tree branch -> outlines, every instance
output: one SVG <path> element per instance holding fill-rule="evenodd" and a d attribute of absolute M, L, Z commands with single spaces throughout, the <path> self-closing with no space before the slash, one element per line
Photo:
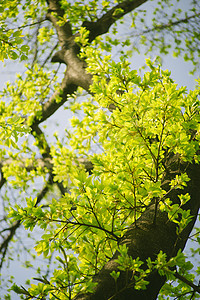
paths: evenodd
<path fill-rule="evenodd" d="M 152 32 L 157 31 L 155 30 L 169 29 L 174 26 L 176 26 L 182 23 L 187 23 L 192 19 L 196 17 L 199 17 L 200 15 L 200 13 L 196 14 L 195 14 L 185 18 L 180 19 L 176 21 L 167 23 L 168 24 L 161 24 L 156 26 L 143 31 L 141 33 L 130 35 L 134 37 L 138 36 Z"/>
<path fill-rule="evenodd" d="M 42 19 L 37 21 L 30 24 L 22 25 L 24 26 L 19 26 L 14 28 L 10 28 L 2 31 L 4 33 L 5 33 L 11 30 L 18 30 L 28 27 L 36 26 L 34 25 L 40 24 L 45 21 L 46 21 L 46 18 L 44 18 Z"/>
<path fill-rule="evenodd" d="M 24 168 L 28 171 L 35 170 L 39 167 L 43 169 L 43 168 L 47 168 L 49 172 L 53 172 L 52 171 L 53 166 L 52 159 L 49 155 L 49 157 L 41 158 L 37 158 L 32 162 L 31 160 L 30 164 L 27 165 L 27 160 L 22 158 L 21 157 L 19 162 L 18 160 L 17 162 L 20 167 Z M 75 161 L 76 159 L 75 165 L 78 161 L 78 165 L 84 165 L 86 171 L 90 173 L 92 172 L 93 166 L 92 162 L 88 160 L 85 158 L 76 158 Z M 15 160 L 11 158 L 6 158 L 6 159 L 0 162 L 0 167 L 2 168 L 3 166 L 13 164 L 11 163 L 16 162 L 16 160 Z M 2 184 L 1 181 L 3 181 L 3 178 L 0 182 L 0 189 Z M 4 181 L 5 182 L 6 182 L 5 178 Z"/>
<path fill-rule="evenodd" d="M 93 228 L 97 229 L 101 231 L 102 231 L 110 236 L 115 240 L 118 241 L 120 239 L 116 234 L 109 230 L 108 230 L 100 225 L 101 224 L 96 225 L 89 223 L 82 223 L 78 221 L 73 221 L 69 219 L 68 220 L 54 219 L 50 219 L 49 217 L 48 221 L 59 223 L 70 224 L 74 226 L 80 227 Z M 72 216 L 73 218 L 73 213 Z"/>
<path fill-rule="evenodd" d="M 174 274 L 175 277 L 185 283 L 193 289 L 194 291 L 199 293 L 200 295 L 200 286 L 196 285 L 192 282 L 183 276 L 181 275 L 176 271 Z"/>
<path fill-rule="evenodd" d="M 5 236 L 3 243 L 2 241 L 2 244 L 1 242 L 0 248 L 1 258 L 0 265 L 0 269 L 1 269 L 8 249 L 9 243 L 12 239 L 15 234 L 16 230 L 20 227 L 21 223 L 22 222 L 18 221 L 16 222 L 9 228 L 8 227 L 9 233 L 6 238 Z"/>
<path fill-rule="evenodd" d="M 1 243 L 0 248 L 1 257 L 0 266 L 0 270 L 3 264 L 4 260 L 4 259 L 8 250 L 9 243 L 10 243 L 15 234 L 17 229 L 21 226 L 21 220 L 17 221 L 11 226 L 5 230 L 4 228 L 4 231 L 9 231 L 9 233 L 5 238 L 4 236 L 4 241 Z M 40 192 L 37 197 L 37 201 L 35 205 L 36 206 L 38 205 L 47 193 L 52 182 L 52 176 L 49 176 L 49 178 L 47 182 L 43 188 Z"/>
<path fill-rule="evenodd" d="M 69 22 L 66 22 L 64 25 L 60 26 L 58 24 L 59 18 L 63 18 L 65 12 L 61 8 L 58 0 L 50 0 L 48 1 L 49 7 L 47 15 L 47 19 L 51 21 L 53 24 L 57 32 L 59 42 L 62 48 L 64 46 L 67 39 L 72 36 L 72 32 L 71 27 Z"/>
<path fill-rule="evenodd" d="M 35 123 L 38 124 L 44 121 L 56 111 L 67 99 L 67 95 L 71 95 L 76 91 L 78 86 L 82 87 L 87 91 L 89 91 L 89 87 L 92 83 L 92 76 L 85 71 L 85 62 L 81 61 L 77 56 L 79 49 L 74 41 L 69 22 L 62 26 L 58 26 L 57 22 L 59 17 L 63 17 L 64 11 L 60 7 L 58 0 L 49 0 L 49 9 L 48 18 L 54 25 L 56 29 L 58 36 L 59 42 L 63 50 L 56 52 L 52 59 L 52 62 L 66 63 L 67 67 L 60 91 L 55 92 L 54 94 L 44 106 L 43 108 L 42 117 L 40 120 L 34 120 Z M 90 42 L 99 35 L 107 32 L 112 24 L 118 20 L 118 19 L 147 1 L 148 0 L 135 0 L 133 1 L 124 1 L 120 3 L 110 10 L 99 19 L 95 22 L 84 22 L 83 26 L 90 30 Z M 116 9 L 123 9 L 123 11 L 116 15 L 113 15 Z M 56 11 L 57 17 L 51 13 Z M 56 98 L 62 99 L 58 102 L 56 102 Z"/>
<path fill-rule="evenodd" d="M 121 2 L 108 11 L 100 18 L 96 21 L 95 22 L 85 21 L 83 22 L 82 27 L 86 27 L 86 29 L 90 31 L 89 38 L 89 42 L 91 42 L 98 36 L 107 33 L 109 29 L 114 23 L 125 15 L 138 7 L 147 1 L 148 0 L 127 0 L 122 2 Z"/>
<path fill-rule="evenodd" d="M 60 87 L 59 91 L 55 91 L 54 93 L 49 99 L 43 106 L 42 111 L 42 117 L 39 119 L 35 118 L 33 121 L 32 127 L 41 123 L 47 119 L 57 111 L 67 100 L 67 96 L 72 94 L 77 90 L 77 86 L 76 86 L 70 82 L 67 72 L 66 72 Z"/>

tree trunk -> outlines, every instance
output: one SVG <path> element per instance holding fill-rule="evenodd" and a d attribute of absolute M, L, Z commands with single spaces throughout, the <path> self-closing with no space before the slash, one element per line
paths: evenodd
<path fill-rule="evenodd" d="M 119 244 L 125 244 L 128 248 L 128 254 L 134 258 L 138 257 L 145 263 L 147 258 L 150 257 L 153 261 L 161 250 L 167 254 L 168 259 L 176 255 L 179 249 L 183 250 L 196 220 L 200 204 L 200 166 L 195 164 L 186 165 L 185 163 L 181 164 L 178 157 L 174 156 L 168 163 L 168 171 L 170 168 L 170 173 L 163 175 L 163 182 L 166 191 L 169 190 L 169 182 L 170 178 L 174 178 L 175 174 L 179 174 L 186 169 L 187 173 L 191 179 L 184 190 L 174 190 L 169 193 L 168 196 L 174 203 L 179 203 L 178 195 L 181 194 L 189 193 L 192 199 L 185 205 L 184 209 L 190 209 L 193 219 L 178 237 L 176 231 L 177 225 L 168 219 L 167 213 L 157 210 L 156 221 L 154 224 L 153 222 L 155 214 L 155 203 L 152 203 L 145 211 L 137 221 L 136 225 L 133 223 L 124 235 Z M 149 281 L 146 290 L 134 290 L 134 281 L 131 286 L 130 274 L 128 283 L 125 272 L 121 272 L 120 276 L 117 280 L 117 286 L 110 274 L 113 271 L 119 271 L 116 259 L 120 253 L 116 252 L 114 256 L 94 278 L 94 282 L 98 282 L 93 294 L 81 294 L 76 296 L 73 300 L 106 300 L 110 299 L 115 300 L 144 300 L 146 299 L 151 300 L 156 299 L 158 294 L 166 279 L 165 277 L 161 277 L 156 271 L 153 272 L 145 279 Z"/>

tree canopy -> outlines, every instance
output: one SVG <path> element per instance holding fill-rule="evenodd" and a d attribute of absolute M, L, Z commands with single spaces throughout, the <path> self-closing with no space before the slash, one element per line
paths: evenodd
<path fill-rule="evenodd" d="M 199 69 L 200 11 L 199 1 L 169 0 L 158 1 L 136 0 L 101 1 L 31 0 L 14 0 L 10 2 L 2 0 L 0 6 L 0 59 L 4 64 L 20 62 L 22 71 L 17 74 L 14 82 L 7 82 L 0 92 L 0 128 L 1 146 L 0 150 L 1 192 L 0 241 L 1 299 L 12 299 L 13 292 L 23 299 L 114 300 L 175 299 L 200 299 L 200 289 L 197 279 L 200 274 L 200 267 L 192 261 L 190 255 L 197 260 L 200 249 L 198 221 L 200 201 L 200 127 L 199 78 L 193 91 L 188 91 L 187 87 L 178 87 L 171 76 L 170 70 L 163 69 L 162 64 L 166 54 L 171 53 L 176 57 L 182 57 L 191 63 L 191 72 L 195 77 Z M 4 275 L 5 270 L 14 258 L 23 262 L 28 270 L 37 266 L 34 277 L 18 284 L 12 274 Z M 140 52 L 142 46 L 147 57 L 144 67 L 139 71 L 132 68 L 131 57 Z M 61 125 L 51 133 L 52 117 L 56 114 Z M 193 241 L 191 253 L 185 253 L 184 249 L 189 238 Z M 56 113 L 62 108 L 62 114 Z"/>

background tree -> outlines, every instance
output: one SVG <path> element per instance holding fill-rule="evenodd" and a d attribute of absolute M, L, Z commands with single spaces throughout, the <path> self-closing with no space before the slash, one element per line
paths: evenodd
<path fill-rule="evenodd" d="M 183 251 L 197 218 L 199 207 L 199 87 L 188 93 L 184 87 L 179 89 L 170 77 L 169 71 L 163 71 L 158 63 L 172 47 L 176 57 L 183 54 L 184 59 L 193 63 L 193 73 L 198 69 L 199 55 L 199 19 L 200 13 L 198 1 L 190 1 L 186 12 L 181 10 L 184 1 L 160 1 L 153 10 L 154 17 L 149 19 L 145 10 L 146 1 L 42 1 L 13 1 L 11 6 L 3 0 L 0 6 L 2 27 L 0 32 L 1 58 L 28 60 L 23 73 L 18 75 L 14 84 L 8 83 L 1 93 L 1 185 L 2 204 L 1 227 L 1 268 L 8 262 L 14 248 L 35 258 L 32 246 L 28 247 L 20 238 L 36 240 L 35 250 L 39 255 L 43 255 L 47 262 L 46 270 L 38 269 L 34 281 L 27 281 L 29 287 L 13 285 L 11 289 L 26 299 L 153 299 L 171 296 L 177 299 L 199 298 L 200 289 L 195 281 L 200 269 L 191 265 Z M 71 121 L 71 131 L 67 127 L 64 139 L 57 132 L 50 140 L 46 133 L 51 117 L 62 106 L 74 116 Z M 129 66 L 128 57 L 141 46 L 146 48 L 146 53 L 155 55 L 154 48 L 160 55 L 155 62 L 147 60 L 148 71 L 141 76 Z M 118 25 L 128 16 L 130 27 L 123 36 L 119 38 Z M 192 235 L 197 243 L 194 253 L 199 251 L 199 231 Z M 28 255 L 25 265 L 31 268 L 32 260 Z M 2 277 L 2 288 L 8 279 Z M 9 299 L 9 292 L 4 292 L 4 298 Z M 22 224 L 27 231 L 27 235 L 21 230 Z M 14 238 L 19 240 L 15 245 Z M 115 54 L 115 60 L 110 53 Z M 62 73 L 62 83 L 59 82 Z"/>

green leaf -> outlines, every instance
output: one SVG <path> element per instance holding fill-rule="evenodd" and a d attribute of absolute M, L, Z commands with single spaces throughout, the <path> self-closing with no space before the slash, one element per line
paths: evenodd
<path fill-rule="evenodd" d="M 18 54 L 12 50 L 11 50 L 9 54 L 9 57 L 14 60 L 16 60 L 18 58 Z"/>

